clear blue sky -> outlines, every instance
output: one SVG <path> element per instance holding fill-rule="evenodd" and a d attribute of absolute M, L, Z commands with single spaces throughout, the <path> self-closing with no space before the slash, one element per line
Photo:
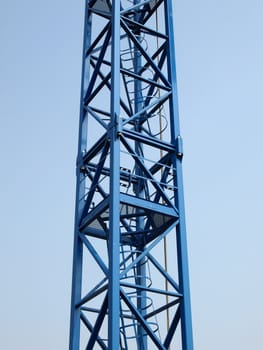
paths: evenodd
<path fill-rule="evenodd" d="M 186 1 L 176 0 L 174 4 L 180 113 L 181 126 L 185 149 L 184 172 L 194 336 L 196 350 L 263 350 L 263 276 L 262 272 L 263 220 L 263 166 L 262 162 L 263 102 L 262 92 L 263 72 L 263 4 L 261 0 L 212 0 Z M 0 200 L 1 222 L 0 266 L 1 277 L 0 348 L 7 350 L 50 350 L 67 349 L 68 340 L 71 276 L 76 156 L 84 1 L 62 0 L 35 1 L 31 0 L 1 0 L 0 5 L 0 113 L 1 117 L 0 140 L 1 166 L 0 178 L 1 194 Z"/>

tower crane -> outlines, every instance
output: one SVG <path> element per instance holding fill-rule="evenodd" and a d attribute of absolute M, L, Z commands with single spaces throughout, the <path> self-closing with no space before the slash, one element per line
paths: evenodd
<path fill-rule="evenodd" d="M 183 148 L 179 125 L 172 0 L 86 0 L 82 70 L 78 151 L 76 173 L 77 177 L 70 328 L 70 350 L 90 349 L 115 350 L 127 350 L 170 349 L 193 350 L 190 298 L 182 172 Z"/>

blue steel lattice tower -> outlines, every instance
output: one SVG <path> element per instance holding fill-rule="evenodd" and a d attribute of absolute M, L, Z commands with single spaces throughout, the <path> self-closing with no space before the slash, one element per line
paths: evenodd
<path fill-rule="evenodd" d="M 172 0 L 86 0 L 85 18 L 82 81 L 80 110 L 79 141 L 77 163 L 77 181 L 72 288 L 70 340 L 70 350 L 88 349 L 119 350 L 176 349 L 193 350 L 188 272 L 185 221 L 182 179 L 182 142 L 179 130 L 173 23 Z"/>

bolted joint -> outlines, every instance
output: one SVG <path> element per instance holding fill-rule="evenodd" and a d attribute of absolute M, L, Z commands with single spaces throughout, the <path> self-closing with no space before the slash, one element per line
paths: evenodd
<path fill-rule="evenodd" d="M 85 149 L 81 151 L 78 155 L 76 162 L 76 176 L 78 173 L 78 171 L 83 174 L 85 175 L 87 173 L 87 169 L 84 163 L 84 157 L 86 153 L 86 150 Z"/>
<path fill-rule="evenodd" d="M 177 158 L 181 160 L 183 157 L 183 140 L 181 136 L 179 134 L 178 137 L 176 139 L 176 154 Z"/>
<path fill-rule="evenodd" d="M 87 171 L 86 167 L 85 166 L 81 166 L 80 169 L 81 174 L 82 173 L 86 173 Z"/>
<path fill-rule="evenodd" d="M 122 136 L 122 127 L 120 123 L 119 122 L 119 118 L 115 118 L 114 122 L 112 122 L 109 124 L 107 132 L 108 136 L 108 140 L 110 140 L 112 136 L 112 130 L 114 133 L 114 137 L 119 138 Z"/>

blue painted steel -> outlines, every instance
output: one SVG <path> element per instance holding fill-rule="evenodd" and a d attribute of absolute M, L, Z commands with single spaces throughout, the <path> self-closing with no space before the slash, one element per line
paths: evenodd
<path fill-rule="evenodd" d="M 120 69 L 120 0 L 115 0 L 113 3 L 112 16 L 112 42 L 111 61 L 113 64 L 111 74 L 111 124 L 109 132 L 110 142 L 110 201 L 109 242 L 109 312 L 108 335 L 109 342 L 108 345 L 109 349 L 115 350 L 119 350 L 119 334 L 120 304 L 119 300 L 120 296 L 119 267 L 120 263 L 119 259 L 120 243 L 120 232 L 119 228 L 120 222 L 120 213 L 119 208 L 120 204 L 118 183 L 120 183 L 120 142 L 118 132 L 119 132 L 120 104 L 120 79 L 119 75 Z"/>
<path fill-rule="evenodd" d="M 69 350 L 91 349 L 116 350 L 139 350 L 175 348 L 179 350 L 193 350 L 185 219 L 182 176 L 182 140 L 179 129 L 178 105 L 172 7 L 172 0 L 86 0 L 78 150 L 75 222 L 72 285 L 71 316 Z M 167 260 L 173 263 L 166 268 L 162 250 L 164 237 L 167 242 Z M 165 327 L 167 312 L 170 320 Z"/>
<path fill-rule="evenodd" d="M 190 294 L 189 277 L 188 264 L 187 249 L 186 234 L 185 215 L 182 170 L 181 154 L 174 159 L 174 167 L 178 170 L 175 179 L 175 185 L 178 189 L 178 193 L 175 199 L 175 203 L 179 210 L 180 214 L 180 222 L 176 229 L 178 242 L 177 247 L 179 280 L 180 290 L 184 296 L 181 303 L 181 319 L 182 341 L 182 346 L 183 350 L 193 350 L 192 324 L 190 304 Z M 172 0 L 166 0 L 166 26 L 168 35 L 170 38 L 169 42 L 168 61 L 168 74 L 171 81 L 172 81 L 173 97 L 170 101 L 171 115 L 171 135 L 172 142 L 176 144 L 176 138 L 181 138 L 180 133 L 179 120 L 176 73 L 174 40 Z"/>
<path fill-rule="evenodd" d="M 76 188 L 75 218 L 74 227 L 74 238 L 73 257 L 72 280 L 71 310 L 70 328 L 69 347 L 70 350 L 79 349 L 80 343 L 80 309 L 75 307 L 76 303 L 81 297 L 82 273 L 82 262 L 83 248 L 79 234 L 79 217 L 85 204 L 83 196 L 85 192 L 83 179 L 84 175 L 80 172 L 80 167 L 82 159 L 82 155 L 87 143 L 87 120 L 85 117 L 85 113 L 82 107 L 82 99 L 84 92 L 85 78 L 88 72 L 89 67 L 86 62 L 85 55 L 86 48 L 90 46 L 91 26 L 90 12 L 85 11 L 84 34 L 83 44 L 82 73 L 80 107 L 79 131 L 78 140 L 78 152 L 76 172 L 77 177 Z M 85 8 L 87 9 L 88 0 L 86 0 Z"/>

